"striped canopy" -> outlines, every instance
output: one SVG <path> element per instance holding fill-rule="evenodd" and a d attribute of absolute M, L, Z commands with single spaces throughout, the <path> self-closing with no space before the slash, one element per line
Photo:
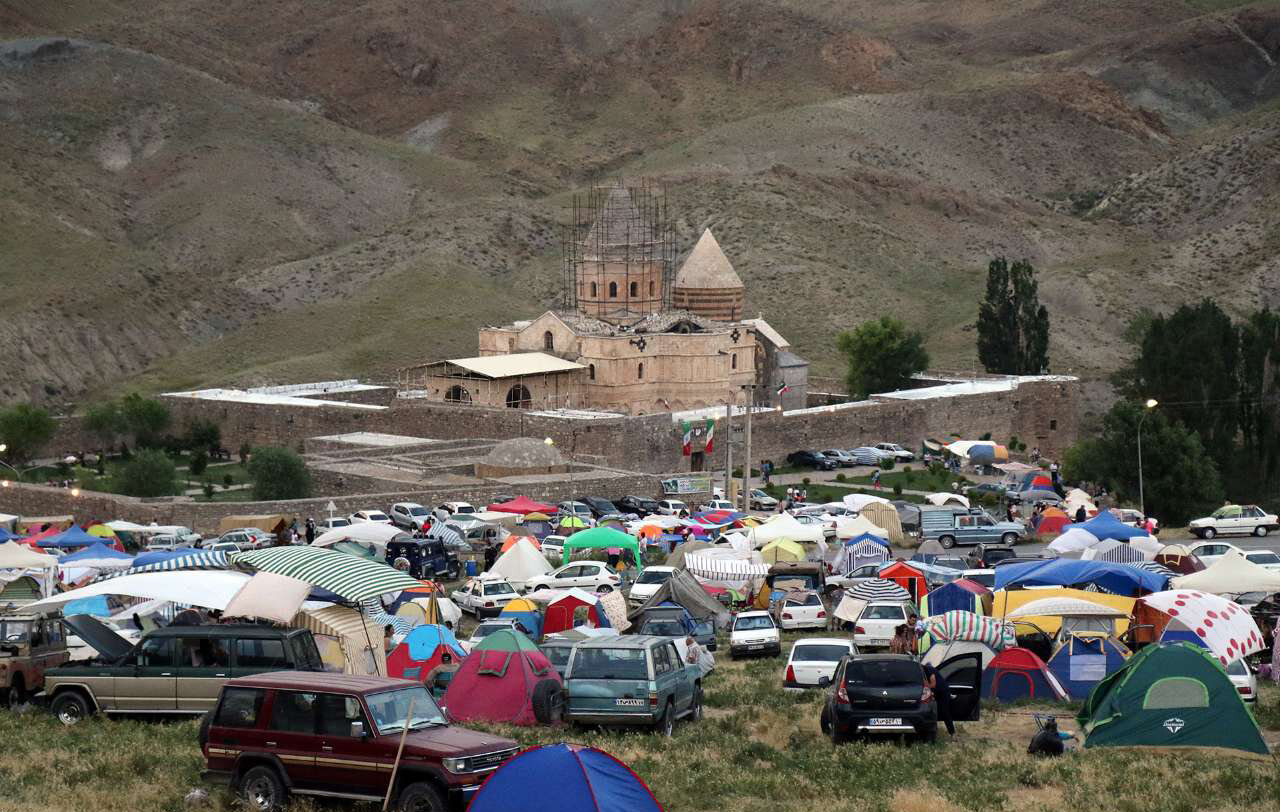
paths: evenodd
<path fill-rule="evenodd" d="M 869 602 L 876 601 L 911 601 L 911 595 L 907 590 L 892 581 L 880 578 L 860 582 L 847 591 L 851 597 Z"/>
<path fill-rule="evenodd" d="M 228 557 L 232 564 L 295 578 L 332 592 L 348 600 L 361 601 L 367 598 L 420 586 L 420 582 L 410 576 L 383 563 L 311 546 L 282 546 L 233 554 Z"/>
<path fill-rule="evenodd" d="M 100 580 L 141 573 L 187 570 L 228 570 L 229 564 L 227 554 L 220 551 L 205 551 L 193 550 L 185 554 L 115 572 L 106 573 L 95 580 Z"/>
<path fill-rule="evenodd" d="M 1113 540 L 1104 540 L 1083 553 L 1082 560 L 1095 560 L 1123 564 L 1139 564 L 1147 560 L 1147 556 L 1140 550 L 1124 542 Z"/>
<path fill-rule="evenodd" d="M 388 625 L 392 626 L 395 633 L 406 634 L 414 628 L 416 624 L 410 619 L 389 614 L 376 596 L 361 601 L 361 613 L 381 629 Z"/>
<path fill-rule="evenodd" d="M 1167 576 L 1172 578 L 1178 574 L 1166 567 L 1162 564 L 1154 561 L 1144 561 L 1135 565 L 1140 568 L 1147 571 Z"/>
<path fill-rule="evenodd" d="M 441 541 L 447 544 L 463 544 L 464 540 L 463 535 L 455 529 L 441 522 L 436 522 L 429 529 L 426 535 L 427 538 Z"/>
<path fill-rule="evenodd" d="M 926 632 L 937 642 L 974 641 L 983 643 L 998 651 L 1004 648 L 1016 646 L 1016 639 L 1012 625 L 996 618 L 982 616 L 975 613 L 961 610 L 953 610 L 925 619 Z"/>

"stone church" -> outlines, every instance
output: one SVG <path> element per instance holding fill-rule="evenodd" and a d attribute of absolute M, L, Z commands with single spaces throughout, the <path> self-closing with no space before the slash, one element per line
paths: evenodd
<path fill-rule="evenodd" d="M 799 408 L 806 403 L 808 366 L 763 318 L 743 318 L 746 287 L 708 228 L 677 267 L 674 232 L 666 215 L 666 204 L 647 185 L 629 186 L 619 183 L 594 188 L 574 205 L 574 221 L 565 236 L 563 251 L 565 276 L 562 306 L 529 320 L 479 330 L 478 357 L 447 360 L 400 370 L 400 388 L 432 400 L 543 410 L 565 409 L 651 414 L 746 402 L 754 390 L 755 404 Z M 777 393 L 784 380 L 789 389 Z"/>

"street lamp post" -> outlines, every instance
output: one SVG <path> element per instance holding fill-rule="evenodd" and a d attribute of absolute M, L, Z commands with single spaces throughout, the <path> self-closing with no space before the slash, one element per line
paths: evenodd
<path fill-rule="evenodd" d="M 1151 398 L 1146 401 L 1144 405 L 1145 407 L 1138 422 L 1137 429 L 1137 452 L 1139 481 L 1140 511 L 1144 520 L 1146 519 L 1144 488 L 1141 437 L 1142 425 L 1146 417 L 1158 404 L 1157 399 Z"/>

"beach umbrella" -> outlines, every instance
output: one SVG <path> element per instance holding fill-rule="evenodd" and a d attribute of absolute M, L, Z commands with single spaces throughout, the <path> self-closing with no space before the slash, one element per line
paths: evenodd
<path fill-rule="evenodd" d="M 885 579 L 877 578 L 860 582 L 847 591 L 847 594 L 856 599 L 868 602 L 879 601 L 911 601 L 910 593 L 900 585 Z"/>

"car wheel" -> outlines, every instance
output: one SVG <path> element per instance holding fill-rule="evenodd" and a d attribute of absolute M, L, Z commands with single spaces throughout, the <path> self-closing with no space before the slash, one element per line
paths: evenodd
<path fill-rule="evenodd" d="M 704 700 L 702 686 L 695 686 L 690 713 L 688 718 L 692 721 L 702 721 L 704 714 L 704 708 L 703 704 Z"/>
<path fill-rule="evenodd" d="M 612 592 L 613 590 L 612 586 L 606 585 L 601 585 L 597 590 L 599 594 L 607 594 Z"/>
<path fill-rule="evenodd" d="M 80 693 L 69 691 L 60 694 L 55 697 L 51 705 L 51 711 L 58 720 L 65 726 L 73 726 L 92 714 L 92 709 L 88 701 Z"/>
<path fill-rule="evenodd" d="M 257 812 L 275 812 L 283 808 L 287 791 L 275 770 L 267 766 L 256 766 L 246 771 L 239 783 L 239 793 L 246 805 Z"/>
<path fill-rule="evenodd" d="M 402 790 L 397 801 L 397 811 L 402 812 L 445 812 L 446 806 L 438 791 L 430 784 L 426 782 L 417 782 L 409 785 Z"/>
<path fill-rule="evenodd" d="M 831 736 L 831 722 L 828 708 L 824 706 L 823 710 L 821 712 L 819 722 L 821 733 L 825 736 Z"/>
<path fill-rule="evenodd" d="M 1207 540 L 1212 539 L 1216 536 L 1216 530 L 1211 527 L 1205 527 L 1201 532 L 1201 537 Z"/>
<path fill-rule="evenodd" d="M 1018 538 L 1015 533 L 1007 533 L 1002 536 L 1002 542 L 1005 546 L 1012 547 L 1016 545 Z"/>
<path fill-rule="evenodd" d="M 551 679 L 543 679 L 536 684 L 531 697 L 531 704 L 536 721 L 540 724 L 550 725 L 559 722 L 563 716 L 565 702 L 563 690 L 558 682 Z"/>
<path fill-rule="evenodd" d="M 939 542 L 944 549 L 952 549 L 955 545 L 955 541 L 954 537 L 947 535 L 949 536 L 943 536 L 939 538 Z"/>
<path fill-rule="evenodd" d="M 674 711 L 671 703 L 668 702 L 662 715 L 659 719 L 655 727 L 656 732 L 663 737 L 672 737 L 674 730 Z"/>
<path fill-rule="evenodd" d="M 848 739 L 848 735 L 839 731 L 833 720 L 829 720 L 828 724 L 829 728 L 829 736 L 834 747 L 835 746 L 839 746 L 844 744 Z"/>
<path fill-rule="evenodd" d="M 535 592 L 547 590 L 549 589 L 549 586 L 545 584 L 540 584 L 535 587 L 533 591 Z"/>
<path fill-rule="evenodd" d="M 1259 525 L 1254 530 L 1253 534 L 1258 537 L 1263 537 L 1267 536 L 1268 532 L 1268 528 L 1263 525 Z"/>
<path fill-rule="evenodd" d="M 26 702 L 26 693 L 24 680 L 21 674 L 15 674 L 11 686 L 0 699 L 0 707 L 17 708 Z"/>

